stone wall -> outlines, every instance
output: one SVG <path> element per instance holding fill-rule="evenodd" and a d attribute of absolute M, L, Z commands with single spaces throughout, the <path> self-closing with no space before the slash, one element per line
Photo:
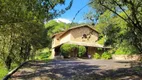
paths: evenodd
<path fill-rule="evenodd" d="M 112 59 L 119 61 L 133 61 L 140 60 L 142 56 L 142 55 L 138 55 L 134 54 L 136 55 L 112 55 Z"/>

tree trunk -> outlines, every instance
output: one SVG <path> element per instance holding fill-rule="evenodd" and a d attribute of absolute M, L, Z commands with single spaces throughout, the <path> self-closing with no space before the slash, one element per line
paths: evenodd
<path fill-rule="evenodd" d="M 8 55 L 5 61 L 6 66 L 9 71 L 11 67 L 12 60 L 10 56 L 11 55 Z"/>

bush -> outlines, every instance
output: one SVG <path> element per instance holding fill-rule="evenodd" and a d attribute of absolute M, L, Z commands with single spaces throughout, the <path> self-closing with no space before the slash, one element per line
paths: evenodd
<path fill-rule="evenodd" d="M 68 58 L 67 57 L 71 56 L 75 56 L 75 54 L 73 54 L 76 49 L 77 49 L 78 52 L 76 54 L 79 56 L 77 57 L 82 57 L 85 53 L 86 52 L 86 48 L 84 46 L 80 46 L 72 44 L 63 44 L 60 48 L 61 53 L 64 57 Z"/>
<path fill-rule="evenodd" d="M 115 54 L 119 55 L 123 55 L 128 54 L 126 55 L 135 54 L 140 53 L 134 48 L 123 47 L 119 47 L 115 52 Z"/>
<path fill-rule="evenodd" d="M 0 80 L 2 80 L 7 73 L 8 75 L 8 71 L 7 68 L 3 65 L 5 64 L 1 62 L 3 62 L 0 58 Z"/>
<path fill-rule="evenodd" d="M 93 56 L 93 58 L 98 59 L 102 58 L 101 57 L 101 55 L 97 53 L 96 52 Z"/>
<path fill-rule="evenodd" d="M 137 48 L 132 45 L 129 44 L 131 43 L 127 43 L 129 42 L 125 40 L 119 45 L 120 46 L 116 49 L 115 54 L 120 55 L 126 55 L 137 54 L 141 53 L 136 49 Z"/>
<path fill-rule="evenodd" d="M 48 60 L 49 56 L 50 58 L 51 52 L 42 52 L 41 54 L 40 52 L 39 59 L 42 60 Z"/>
<path fill-rule="evenodd" d="M 51 55 L 51 50 L 50 52 L 49 48 L 43 48 L 45 49 L 38 50 L 36 54 L 35 58 L 39 60 L 48 60 Z"/>
<path fill-rule="evenodd" d="M 105 37 L 103 37 L 97 41 L 99 44 L 104 45 L 105 41 Z"/>
<path fill-rule="evenodd" d="M 86 52 L 86 48 L 84 46 L 80 46 L 79 45 L 78 50 L 79 48 L 78 57 L 82 57 L 85 53 Z"/>
<path fill-rule="evenodd" d="M 8 69 L 7 71 L 6 67 L 2 66 L 0 66 L 0 80 L 1 80 L 5 77 L 3 76 L 7 76 L 5 75 L 8 74 Z"/>
<path fill-rule="evenodd" d="M 69 57 L 72 53 L 77 47 L 77 45 L 71 44 L 63 44 L 60 49 L 61 53 L 65 58 Z"/>
<path fill-rule="evenodd" d="M 112 58 L 112 54 L 108 53 L 109 52 L 104 52 L 101 57 L 101 59 L 107 59 L 107 60 Z"/>

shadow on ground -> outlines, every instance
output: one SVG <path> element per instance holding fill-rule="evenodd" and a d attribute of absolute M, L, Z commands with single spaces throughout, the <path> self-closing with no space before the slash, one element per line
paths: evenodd
<path fill-rule="evenodd" d="M 122 68 L 115 70 L 106 70 L 98 72 L 92 73 L 83 77 L 79 76 L 75 76 L 75 77 L 71 79 L 76 80 L 142 80 L 142 74 L 141 70 L 142 72 L 142 67 L 134 67 L 132 68 Z M 138 69 L 140 70 L 135 70 Z"/>
<path fill-rule="evenodd" d="M 86 65 L 88 64 L 84 62 L 80 62 L 75 60 L 69 61 L 71 60 L 65 61 L 61 61 L 63 60 L 57 61 L 59 60 L 55 60 L 47 63 L 39 61 L 34 62 L 30 62 L 25 66 L 17 72 L 14 74 L 13 75 L 11 78 L 12 79 L 19 79 L 30 80 L 34 78 L 43 78 L 58 79 L 63 78 L 61 79 L 71 78 L 73 76 L 80 74 L 80 75 L 83 74 L 87 74 L 92 73 L 92 71 L 100 69 L 98 67 L 100 66 Z"/>
<path fill-rule="evenodd" d="M 141 73 L 142 68 L 141 67 L 125 68 L 120 68 L 116 70 L 105 70 L 101 69 L 99 65 L 91 65 L 85 62 L 83 62 L 76 60 L 52 60 L 54 61 L 46 62 L 42 61 L 38 61 L 30 62 L 24 66 L 14 74 L 11 76 L 11 80 L 16 80 L 20 79 L 25 80 L 58 80 L 119 80 L 127 80 L 131 79 L 132 80 L 141 80 L 142 78 L 142 71 Z"/>

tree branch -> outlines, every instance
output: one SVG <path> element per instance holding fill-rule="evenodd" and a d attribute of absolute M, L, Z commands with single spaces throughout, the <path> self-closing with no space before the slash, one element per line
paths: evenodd
<path fill-rule="evenodd" d="M 101 5 L 107 9 L 114 13 L 118 16 L 129 24 L 132 24 L 127 20 L 129 19 L 126 19 L 120 15 L 115 11 L 105 5 L 103 5 L 100 1 L 100 5 Z M 136 20 L 136 24 L 134 21 L 132 22 L 133 26 L 137 27 L 142 33 L 142 29 L 137 20 Z M 135 17 L 133 18 L 137 19 L 137 17 Z M 134 16 L 136 16 L 135 14 Z M 138 23 L 138 24 L 137 25 L 137 23 Z"/>
<path fill-rule="evenodd" d="M 139 22 L 140 22 L 137 17 L 136 14 L 136 10 L 135 6 L 131 0 L 128 2 L 131 6 L 131 9 L 133 18 L 136 20 L 136 24 L 134 24 L 138 26 L 136 27 L 139 27 L 141 31 L 142 31 L 142 30 L 141 26 Z"/>
<path fill-rule="evenodd" d="M 119 3 L 118 3 L 114 0 L 113 0 L 115 4 L 116 3 L 119 7 L 122 11 L 123 11 L 130 21 L 134 23 L 132 19 L 130 17 L 125 11 Z"/>
<path fill-rule="evenodd" d="M 78 11 L 75 15 L 73 19 L 72 20 L 71 24 L 72 24 L 76 17 L 82 9 L 83 9 L 88 5 L 93 3 L 93 1 L 89 3 L 84 6 L 80 9 Z"/>
<path fill-rule="evenodd" d="M 100 1 L 100 5 L 101 5 L 107 9 L 114 13 L 122 19 L 128 23 L 130 23 L 126 20 L 128 19 L 126 19 L 120 15 L 115 11 L 105 5 L 103 5 Z"/>
<path fill-rule="evenodd" d="M 136 22 L 136 24 L 130 17 L 129 15 L 128 17 L 128 15 L 125 11 L 121 6 L 122 5 L 118 4 L 115 0 L 113 0 L 119 7 L 125 14 L 132 23 L 132 24 L 137 25 L 139 25 L 137 27 L 140 27 L 138 19 Z M 135 16 L 136 18 L 136 15 Z M 139 28 L 139 29 L 140 29 L 141 28 Z"/>

